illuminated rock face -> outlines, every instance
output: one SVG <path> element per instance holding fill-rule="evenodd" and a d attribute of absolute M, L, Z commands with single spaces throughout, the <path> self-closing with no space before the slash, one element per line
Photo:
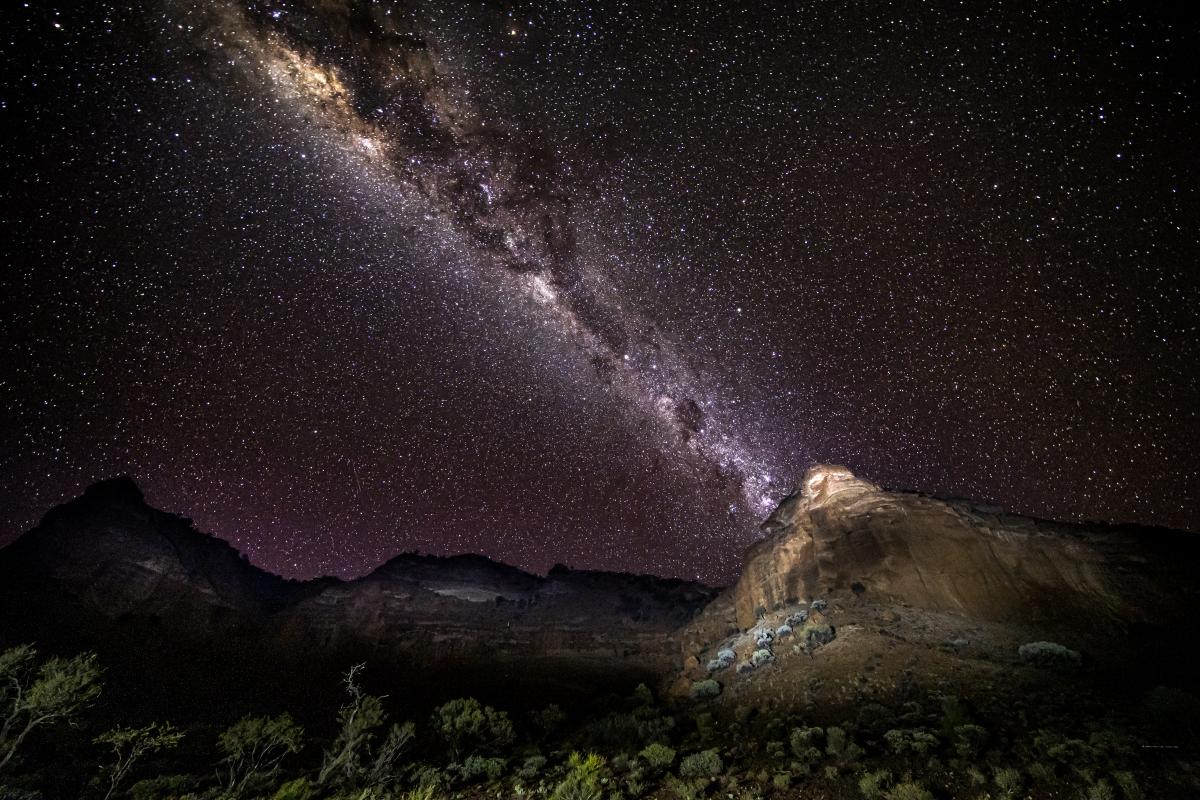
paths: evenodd
<path fill-rule="evenodd" d="M 1138 553 L 1147 545 L 1117 528 L 1062 525 L 984 510 L 962 502 L 941 500 L 913 493 L 888 491 L 856 477 L 844 467 L 822 465 L 810 469 L 798 491 L 786 498 L 762 526 L 768 536 L 747 552 L 745 568 L 732 592 L 737 625 L 749 628 L 764 611 L 853 587 L 877 601 L 886 600 L 932 611 L 947 611 L 991 621 L 1070 622 L 1140 618 L 1151 612 L 1139 604 L 1154 588 L 1138 577 L 1145 559 Z"/>

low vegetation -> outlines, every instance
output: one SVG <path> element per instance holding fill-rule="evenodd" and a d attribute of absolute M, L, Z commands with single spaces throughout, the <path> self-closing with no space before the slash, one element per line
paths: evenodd
<path fill-rule="evenodd" d="M 1110 721 L 1082 720 L 1063 715 L 1033 723 L 1038 707 L 1017 702 L 984 711 L 950 694 L 908 688 L 894 703 L 864 701 L 844 719 L 813 720 L 748 704 L 728 704 L 714 679 L 696 682 L 689 697 L 670 703 L 643 685 L 625 697 L 603 698 L 591 712 L 568 713 L 556 705 L 534 710 L 497 709 L 470 697 L 452 699 L 422 713 L 396 708 L 385 695 L 368 692 L 364 666 L 353 667 L 342 677 L 342 705 L 319 736 L 306 731 L 289 713 L 244 714 L 217 730 L 180 721 L 126 721 L 99 734 L 85 735 L 81 728 L 101 691 L 102 673 L 93 655 L 43 659 L 28 645 L 0 652 L 0 711 L 3 715 L 0 796 L 4 800 L 55 800 L 39 793 L 47 773 L 65 768 L 48 757 L 60 745 L 91 753 L 91 763 L 70 765 L 82 775 L 73 796 L 85 800 L 476 800 L 765 800 L 771 798 L 866 800 L 1015 800 L 1019 798 L 1110 800 L 1200 796 L 1200 765 L 1196 762 L 1195 721 L 1185 713 L 1200 706 L 1194 697 L 1177 689 L 1158 689 L 1146 695 L 1147 727 L 1137 731 Z M 1180 749 L 1157 752 L 1150 770 L 1143 741 L 1182 742 Z M 784 639 L 776 629 L 768 644 Z"/>

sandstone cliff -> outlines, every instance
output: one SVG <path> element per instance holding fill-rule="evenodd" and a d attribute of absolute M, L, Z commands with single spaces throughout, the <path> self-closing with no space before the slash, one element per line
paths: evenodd
<path fill-rule="evenodd" d="M 1194 592 L 1194 584 L 1171 579 L 1183 566 L 1175 559 L 1154 557 L 1163 546 L 1194 557 L 1198 549 L 1195 536 L 1168 531 L 1051 523 L 913 493 L 888 491 L 857 477 L 844 467 L 822 465 L 810 468 L 800 488 L 785 499 L 762 526 L 767 537 L 748 550 L 744 569 L 732 592 L 738 625 L 748 628 L 764 610 L 841 590 L 851 590 L 929 611 L 952 612 L 983 620 L 1095 625 L 1099 622 L 1146 622 L 1179 606 L 1178 602 L 1164 602 L 1163 591 Z"/>

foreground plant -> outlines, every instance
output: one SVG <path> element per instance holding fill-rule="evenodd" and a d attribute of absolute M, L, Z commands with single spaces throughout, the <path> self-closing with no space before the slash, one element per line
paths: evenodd
<path fill-rule="evenodd" d="M 566 776 L 556 787 L 551 800 L 599 800 L 602 796 L 601 779 L 605 764 L 605 759 L 594 753 L 584 755 L 574 751 L 569 757 L 568 766 L 569 770 Z"/>
<path fill-rule="evenodd" d="M 101 772 L 109 778 L 109 784 L 103 800 L 109 800 L 137 761 L 145 755 L 162 750 L 176 747 L 185 734 L 168 723 L 161 724 L 155 723 L 143 728 L 115 728 L 94 738 L 92 743 L 109 746 L 113 754 L 113 763 L 101 768 Z"/>
<path fill-rule="evenodd" d="M 386 722 L 386 713 L 383 708 L 382 697 L 366 694 L 358 682 L 358 676 L 364 665 L 360 664 L 351 668 L 345 675 L 344 682 L 350 700 L 338 710 L 339 732 L 330 749 L 325 752 L 317 782 L 320 786 L 362 789 L 381 787 L 394 782 L 399 776 L 398 758 L 414 737 L 415 727 L 411 722 L 392 725 L 383 743 L 376 749 L 373 745 L 377 732 Z"/>
<path fill-rule="evenodd" d="M 301 750 L 304 729 L 294 722 L 289 714 L 285 713 L 275 717 L 254 717 L 247 715 L 221 734 L 218 739 L 218 747 L 224 754 L 222 761 L 226 795 L 235 798 L 241 797 L 268 783 L 278 774 L 283 757 Z"/>
<path fill-rule="evenodd" d="M 0 772 L 7 766 L 28 736 L 39 727 L 62 723 L 72 723 L 80 713 L 94 702 L 101 690 L 100 678 L 101 672 L 94 653 L 84 653 L 68 659 L 53 657 L 35 669 L 37 651 L 29 645 L 20 645 L 0 653 Z"/>

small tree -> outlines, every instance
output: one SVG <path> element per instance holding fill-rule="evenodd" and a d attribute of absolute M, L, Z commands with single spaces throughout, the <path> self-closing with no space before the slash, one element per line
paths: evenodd
<path fill-rule="evenodd" d="M 227 795 L 236 798 L 268 782 L 278 773 L 281 762 L 286 755 L 299 751 L 303 742 L 304 729 L 294 722 L 289 714 L 285 713 L 275 717 L 253 717 L 248 714 L 218 736 L 218 747 L 225 756 L 221 761 Z"/>
<path fill-rule="evenodd" d="M 506 713 L 481 704 L 473 698 L 459 698 L 445 703 L 433 712 L 432 725 L 448 743 L 455 760 L 477 748 L 493 750 L 505 747 L 513 741 L 514 735 L 513 726 Z"/>
<path fill-rule="evenodd" d="M 185 734 L 167 723 L 161 725 L 156 723 L 142 728 L 115 728 L 98 736 L 92 742 L 96 744 L 107 745 L 112 749 L 114 760 L 112 764 L 101 768 L 101 772 L 109 778 L 109 785 L 103 800 L 109 800 L 135 763 L 144 755 L 177 746 Z"/>
<path fill-rule="evenodd" d="M 359 788 L 375 788 L 394 782 L 398 776 L 398 758 L 414 737 L 415 727 L 411 722 L 392 725 L 382 745 L 373 751 L 372 744 L 378 730 L 386 721 L 386 713 L 383 708 L 382 697 L 365 694 L 358 682 L 358 675 L 364 665 L 360 664 L 349 669 L 343 681 L 350 699 L 338 712 L 339 732 L 330 749 L 325 752 L 317 782 L 323 786 L 339 786 Z"/>
<path fill-rule="evenodd" d="M 94 653 L 84 653 L 68 659 L 50 658 L 35 669 L 37 651 L 29 645 L 20 645 L 0 653 L 0 771 L 5 768 L 29 734 L 37 728 L 62 722 L 73 723 L 80 712 L 92 704 L 101 691 L 99 679 L 101 672 Z"/>

